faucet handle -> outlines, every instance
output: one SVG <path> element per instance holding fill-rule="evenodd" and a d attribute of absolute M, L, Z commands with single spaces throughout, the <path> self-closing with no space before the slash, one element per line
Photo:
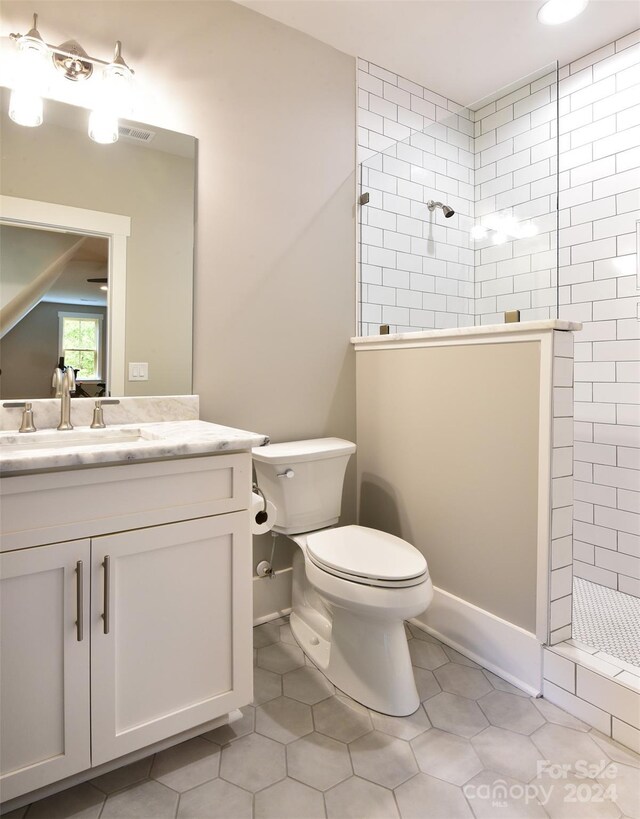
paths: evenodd
<path fill-rule="evenodd" d="M 95 407 L 93 411 L 93 419 L 90 428 L 95 429 L 102 429 L 106 427 L 102 406 L 105 405 L 112 405 L 121 403 L 118 399 L 99 399 L 95 401 Z"/>
<path fill-rule="evenodd" d="M 21 433 L 33 432 L 37 429 L 34 424 L 34 416 L 31 402 L 25 402 L 6 402 L 1 405 L 5 408 L 22 408 L 23 410 L 21 420 L 21 424 L 18 431 Z"/>
<path fill-rule="evenodd" d="M 93 411 L 93 418 L 91 423 L 90 428 L 95 429 L 101 429 L 106 427 L 102 408 L 101 401 L 97 400 L 95 402 L 95 407 Z"/>
<path fill-rule="evenodd" d="M 22 416 L 21 425 L 19 429 L 20 433 L 34 432 L 36 429 L 34 422 L 34 416 L 31 402 L 25 402 Z"/>

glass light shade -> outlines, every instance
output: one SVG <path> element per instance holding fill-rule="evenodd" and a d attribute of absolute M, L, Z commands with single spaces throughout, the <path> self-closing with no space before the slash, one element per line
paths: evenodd
<path fill-rule="evenodd" d="M 589 0 L 548 0 L 539 10 L 537 15 L 539 22 L 548 25 L 557 25 L 569 21 L 583 12 L 588 4 Z"/>
<path fill-rule="evenodd" d="M 96 107 L 105 110 L 109 110 L 120 115 L 128 113 L 131 107 L 132 81 L 132 74 L 128 66 L 112 63 L 104 68 L 101 80 Z"/>
<path fill-rule="evenodd" d="M 508 238 L 506 234 L 500 231 L 496 231 L 493 236 L 492 239 L 494 245 L 501 245 L 507 242 Z"/>
<path fill-rule="evenodd" d="M 89 124 L 89 135 L 92 140 L 104 144 L 115 143 L 118 139 L 118 116 L 129 112 L 131 105 L 132 73 L 127 66 L 116 62 L 109 65 L 104 68 L 97 93 L 96 106 L 90 117 Z"/>
<path fill-rule="evenodd" d="M 21 126 L 34 127 L 41 125 L 43 121 L 43 103 L 42 98 L 48 87 L 47 77 L 49 68 L 48 62 L 49 50 L 45 43 L 36 37 L 24 36 L 17 43 L 17 53 L 14 65 L 14 75 L 9 106 L 9 115 L 12 120 Z"/>
<path fill-rule="evenodd" d="M 113 144 L 119 139 L 118 120 L 117 116 L 109 111 L 98 109 L 91 112 L 89 120 L 88 133 L 89 137 L 95 142 L 102 144 Z"/>
<path fill-rule="evenodd" d="M 16 123 L 23 126 L 32 127 L 36 127 L 42 124 L 43 120 L 43 98 L 27 90 L 14 89 L 11 93 L 9 107 L 9 117 Z"/>
<path fill-rule="evenodd" d="M 487 229 L 482 225 L 474 225 L 471 229 L 470 233 L 473 240 L 479 240 L 485 238 L 487 234 Z"/>
<path fill-rule="evenodd" d="M 16 62 L 14 88 L 18 89 L 28 89 L 42 96 L 46 90 L 48 85 L 47 78 L 50 67 L 48 61 L 50 51 L 43 41 L 32 37 L 24 36 L 18 42 L 18 53 Z"/>

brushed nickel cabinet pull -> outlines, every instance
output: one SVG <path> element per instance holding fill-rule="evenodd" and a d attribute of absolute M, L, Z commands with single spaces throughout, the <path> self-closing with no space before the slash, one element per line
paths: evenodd
<path fill-rule="evenodd" d="M 105 555 L 103 564 L 104 574 L 104 608 L 102 617 L 104 622 L 103 628 L 104 634 L 109 634 L 110 628 L 110 603 L 111 581 L 111 559 L 109 555 Z"/>
<path fill-rule="evenodd" d="M 76 593 L 77 613 L 76 629 L 77 631 L 77 641 L 79 642 L 83 641 L 84 633 L 84 569 L 83 560 L 78 560 L 75 567 L 77 587 Z"/>

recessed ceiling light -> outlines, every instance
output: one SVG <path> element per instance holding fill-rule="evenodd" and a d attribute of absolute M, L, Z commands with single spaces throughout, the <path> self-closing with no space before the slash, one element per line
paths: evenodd
<path fill-rule="evenodd" d="M 570 20 L 582 13 L 588 4 L 589 0 L 549 0 L 538 10 L 538 21 L 546 25 L 556 25 L 561 24 Z"/>

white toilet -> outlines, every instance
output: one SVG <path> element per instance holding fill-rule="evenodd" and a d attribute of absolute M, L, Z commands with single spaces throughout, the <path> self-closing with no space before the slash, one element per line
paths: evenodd
<path fill-rule="evenodd" d="M 354 444 L 336 437 L 268 445 L 252 450 L 259 488 L 278 510 L 274 532 L 286 535 L 300 547 L 294 556 L 291 628 L 301 648 L 338 688 L 367 707 L 389 715 L 404 716 L 413 713 L 420 704 L 413 673 L 403 621 L 421 614 L 432 601 L 433 590 L 425 558 L 415 547 L 401 539 L 380 531 L 359 526 L 335 527 L 340 515 L 344 476 L 349 459 L 356 449 Z"/>

